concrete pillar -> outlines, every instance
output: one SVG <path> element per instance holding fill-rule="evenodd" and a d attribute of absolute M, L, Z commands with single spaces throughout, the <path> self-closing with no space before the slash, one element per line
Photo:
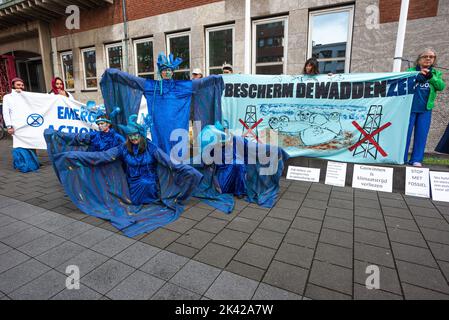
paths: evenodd
<path fill-rule="evenodd" d="M 50 29 L 48 23 L 43 22 L 39 20 L 38 27 L 39 45 L 41 54 L 44 76 L 45 82 L 45 86 L 47 93 L 51 88 L 51 80 L 54 76 L 54 72 L 52 62 L 51 38 Z"/>

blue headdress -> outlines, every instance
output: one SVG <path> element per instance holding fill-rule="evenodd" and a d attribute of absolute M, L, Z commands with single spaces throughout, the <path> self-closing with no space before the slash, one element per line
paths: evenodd
<path fill-rule="evenodd" d="M 162 70 L 169 69 L 176 70 L 180 66 L 183 61 L 182 58 L 177 57 L 175 60 L 173 54 L 170 53 L 168 57 L 162 52 L 160 52 L 158 56 L 157 65 L 159 74 Z"/>
<path fill-rule="evenodd" d="M 136 134 L 134 133 L 139 133 L 141 136 L 146 137 L 147 129 L 145 126 L 137 123 L 137 115 L 131 115 L 129 118 L 128 123 L 126 126 L 122 125 L 119 125 L 119 128 L 123 131 L 125 135 Z"/>
<path fill-rule="evenodd" d="M 100 108 L 97 112 L 95 117 L 95 121 L 96 123 L 101 122 L 106 122 L 110 124 L 112 124 L 111 118 L 112 120 L 121 110 L 121 109 L 117 107 L 110 113 L 109 117 L 106 113 L 104 108 Z"/>
<path fill-rule="evenodd" d="M 229 142 L 233 136 L 230 134 L 225 132 L 225 127 L 221 123 L 217 121 L 214 125 L 208 125 L 203 128 L 199 135 L 199 139 L 200 145 L 202 150 L 210 144 L 223 143 Z"/>

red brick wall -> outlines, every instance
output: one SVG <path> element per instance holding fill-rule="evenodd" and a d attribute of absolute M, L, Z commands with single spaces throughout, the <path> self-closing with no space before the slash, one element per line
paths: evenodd
<path fill-rule="evenodd" d="M 410 0 L 408 19 L 410 20 L 430 17 L 434 17 L 437 15 L 438 9 L 439 0 Z M 380 23 L 395 22 L 399 21 L 400 10 L 401 4 L 401 0 L 379 0 L 380 18 Z"/>
<path fill-rule="evenodd" d="M 65 22 L 66 18 L 56 20 L 51 23 L 51 31 L 52 37 L 56 37 L 72 33 L 76 33 L 123 22 L 122 9 L 122 0 L 115 0 L 113 5 L 102 7 L 89 11 L 81 11 L 80 26 L 80 30 L 67 30 L 65 27 Z M 146 17 L 153 16 L 179 10 L 207 4 L 213 2 L 223 1 L 221 0 L 172 0 L 168 1 L 164 0 L 126 0 L 126 10 L 128 21 L 140 19 Z"/>

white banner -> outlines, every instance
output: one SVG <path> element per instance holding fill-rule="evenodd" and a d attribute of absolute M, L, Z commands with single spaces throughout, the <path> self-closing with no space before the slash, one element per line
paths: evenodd
<path fill-rule="evenodd" d="M 13 148 L 46 149 L 46 144 L 43 133 L 45 129 L 52 128 L 57 131 L 72 133 L 80 133 L 92 131 L 97 128 L 95 121 L 95 113 L 87 111 L 82 103 L 72 99 L 67 98 L 61 95 L 22 92 L 15 94 L 9 95 L 4 103 L 9 105 L 11 112 L 11 121 L 15 131 L 13 138 Z"/>

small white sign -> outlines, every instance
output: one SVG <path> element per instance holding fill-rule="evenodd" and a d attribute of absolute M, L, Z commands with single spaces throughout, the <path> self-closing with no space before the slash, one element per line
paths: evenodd
<path fill-rule="evenodd" d="M 429 168 L 424 168 L 406 167 L 406 179 L 405 194 L 411 196 L 430 198 L 429 172 Z"/>
<path fill-rule="evenodd" d="M 430 172 L 431 189 L 432 193 L 432 198 L 434 201 L 438 201 L 449 202 L 449 172 Z"/>
<path fill-rule="evenodd" d="M 393 168 L 371 166 L 361 165 L 354 165 L 353 179 L 352 183 L 352 187 L 355 188 L 365 189 L 377 191 L 388 192 L 392 192 L 393 182 Z"/>
<path fill-rule="evenodd" d="M 287 175 L 287 179 L 302 181 L 317 182 L 319 182 L 320 174 L 320 169 L 311 168 L 305 167 L 289 166 L 288 169 Z"/>
<path fill-rule="evenodd" d="M 345 186 L 346 178 L 347 163 L 336 162 L 328 161 L 327 166 L 326 176 L 325 180 L 325 184 L 336 186 L 343 187 Z"/>

